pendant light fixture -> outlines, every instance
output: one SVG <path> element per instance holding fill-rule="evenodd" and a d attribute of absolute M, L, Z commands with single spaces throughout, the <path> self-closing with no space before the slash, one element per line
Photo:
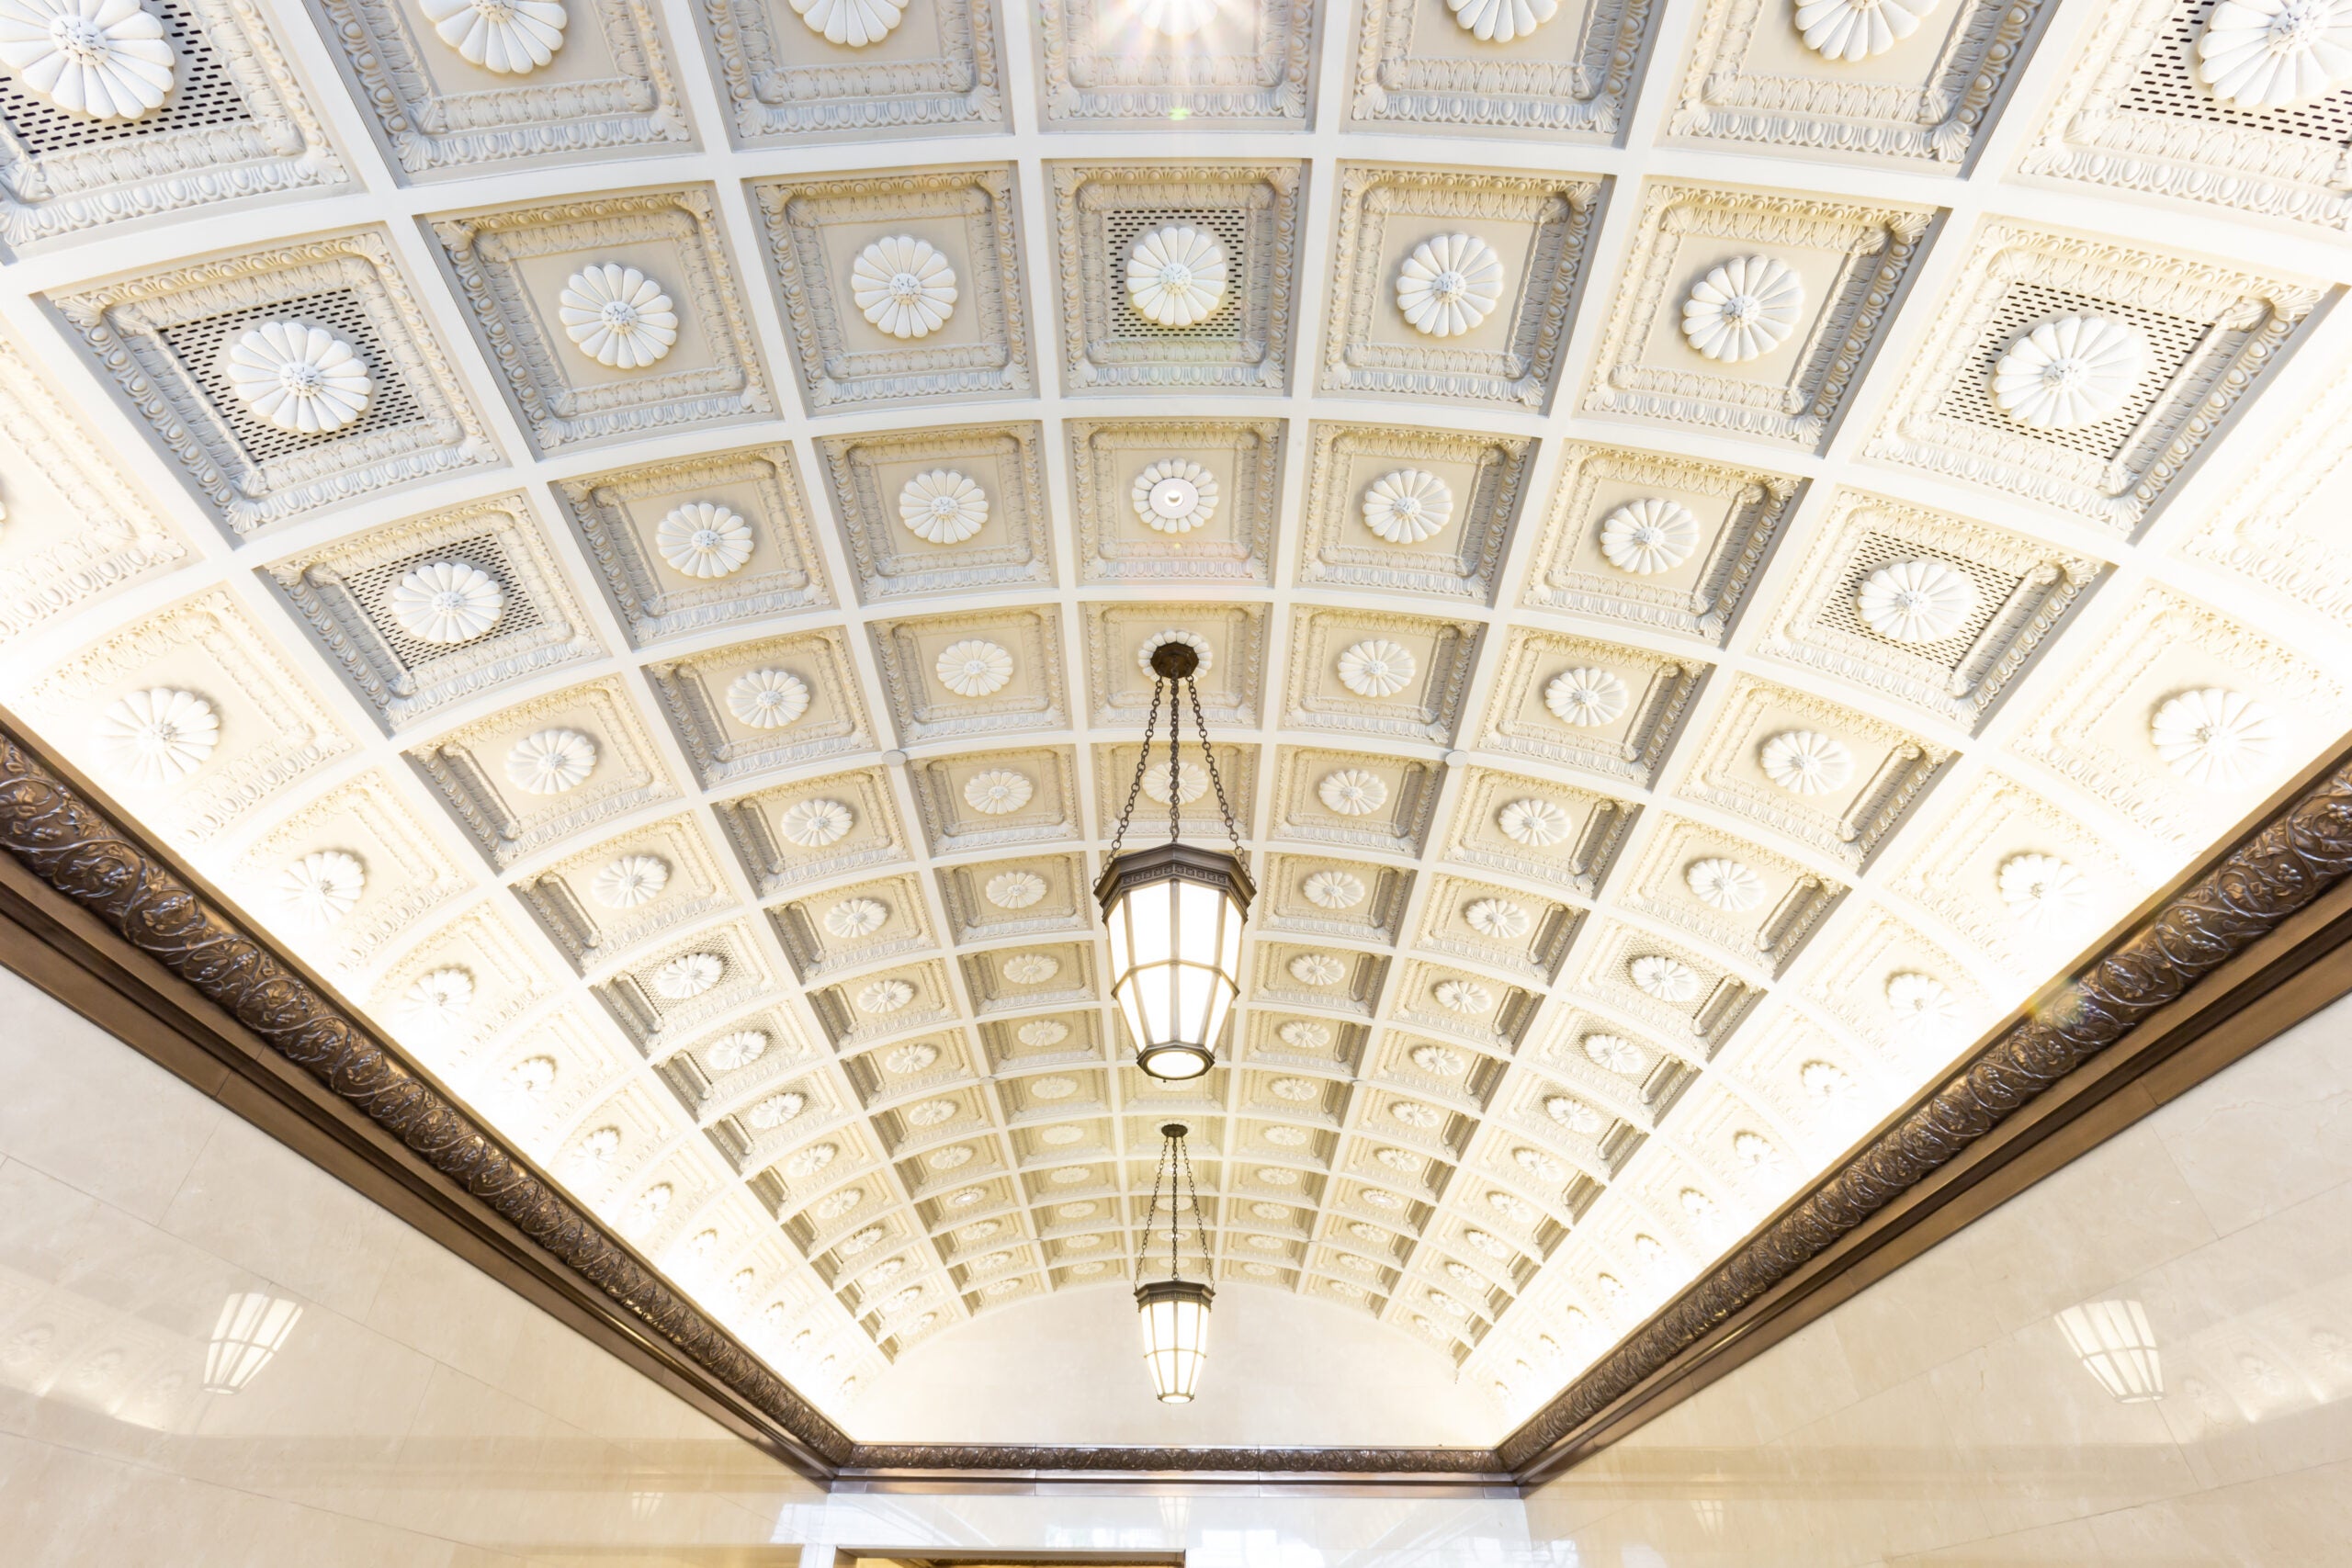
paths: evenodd
<path fill-rule="evenodd" d="M 1205 1357 L 1205 1341 L 1214 1291 L 1206 1281 L 1182 1278 L 1179 1249 L 1179 1189 L 1193 1215 L 1204 1269 L 1208 1257 L 1207 1237 L 1183 1141 L 1190 1129 L 1182 1122 L 1169 1122 L 1159 1128 L 1165 1140 L 1138 1253 L 1135 1297 L 1139 1312 L 1146 1360 L 1159 1401 L 1183 1404 L 1193 1399 Z M 1167 1280 L 1145 1280 L 1162 1187 L 1166 1187 L 1170 1273 Z"/>
<path fill-rule="evenodd" d="M 1239 835 L 1209 742 L 1194 677 L 1200 659 L 1193 646 L 1172 637 L 1153 649 L 1154 693 L 1137 767 L 1095 890 L 1111 938 L 1112 991 L 1136 1046 L 1136 1066 L 1154 1077 L 1174 1081 L 1197 1077 L 1210 1070 L 1217 1038 L 1238 990 L 1240 934 L 1255 889 L 1245 869 Z M 1204 769 L 1214 791 L 1231 852 L 1181 842 L 1182 763 L 1180 757 L 1181 703 L 1189 697 Z M 1151 744 L 1164 697 L 1168 706 L 1169 843 L 1122 853 L 1124 839 L 1151 762 Z"/>

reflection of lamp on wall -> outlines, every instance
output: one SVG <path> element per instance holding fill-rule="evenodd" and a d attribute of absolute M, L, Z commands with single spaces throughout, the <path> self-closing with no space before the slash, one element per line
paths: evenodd
<path fill-rule="evenodd" d="M 207 1355 L 203 1386 L 209 1393 L 231 1393 L 243 1389 L 284 1346 L 302 1311 L 297 1303 L 256 1292 L 239 1292 L 227 1297 L 213 1332 Z"/>
<path fill-rule="evenodd" d="M 2137 1403 L 2159 1400 L 2164 1393 L 2161 1364 L 2156 1342 L 2142 1303 L 2136 1301 L 2116 1300 L 2082 1303 L 2061 1311 L 2054 1320 L 2076 1356 L 2103 1388 L 2120 1403 Z"/>

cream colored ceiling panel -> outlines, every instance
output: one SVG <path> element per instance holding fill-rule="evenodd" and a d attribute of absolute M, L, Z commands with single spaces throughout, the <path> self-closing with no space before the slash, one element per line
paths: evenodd
<path fill-rule="evenodd" d="M 785 768 L 872 751 L 876 739 L 845 632 L 826 626 L 749 643 L 718 647 L 682 658 L 655 660 L 645 666 L 659 705 L 705 787 L 721 787 Z"/>
<path fill-rule="evenodd" d="M 492 1104 L 514 1123 L 526 1151 L 545 1159 L 586 1120 L 586 1134 L 573 1142 L 573 1154 L 593 1175 L 605 1155 L 606 1140 L 594 1134 L 620 1124 L 602 1112 L 616 1086 L 627 1081 L 630 1066 L 624 1052 L 574 1007 L 565 1005 L 503 1040 L 499 1052 L 476 1064 L 462 1080 L 477 1103 Z"/>
<path fill-rule="evenodd" d="M 773 897 L 808 883 L 862 868 L 906 860 L 912 854 L 891 784 L 881 769 L 866 769 L 759 790 L 718 804 L 715 809 L 726 835 L 761 897 Z"/>
<path fill-rule="evenodd" d="M 1510 5 L 1501 0 L 1374 0 L 1359 7 L 1349 113 L 1354 129 L 1520 135 L 1537 133 L 1592 142 L 1614 139 L 1621 128 L 1655 6 L 1651 0 L 1573 0 L 1536 17 L 1540 6 Z"/>
<path fill-rule="evenodd" d="M 16 255 L 46 241 L 80 236 L 115 222 L 191 213 L 260 194 L 311 195 L 349 190 L 354 181 L 260 9 L 225 0 L 156 0 L 141 19 L 111 13 L 98 30 L 108 63 L 104 92 L 61 91 L 86 79 L 83 71 L 63 71 L 63 48 L 22 56 L 0 89 L 0 117 L 7 126 L 0 164 L 0 233 Z M 29 85 L 50 65 L 48 91 Z"/>
<path fill-rule="evenodd" d="M 1295 163 L 1057 166 L 1051 168 L 1065 378 L 1071 390 L 1142 390 L 1173 388 L 1283 391 L 1289 384 L 1299 280 L 1297 250 L 1306 169 Z"/>
<path fill-rule="evenodd" d="M 141 276 L 50 299 L 90 356 L 151 428 L 153 438 L 216 524 L 238 537 L 389 488 L 496 464 L 498 452 L 383 231 L 366 230 Z"/>
<path fill-rule="evenodd" d="M 485 164 L 572 161 L 618 149 L 662 150 L 692 140 L 668 48 L 651 8 L 632 0 L 554 0 L 560 22 L 516 7 L 496 15 L 473 8 L 376 0 L 318 0 L 323 29 L 397 167 L 410 179 L 478 173 Z"/>
<path fill-rule="evenodd" d="M 1271 582 L 1278 513 L 1284 423 L 1258 420 L 1073 420 L 1066 421 L 1080 575 L 1088 581 L 1112 583 Z"/>
<path fill-rule="evenodd" d="M 1711 825 L 1661 814 L 1653 818 L 1646 844 L 1614 892 L 1615 905 L 1702 939 L 1736 962 L 1775 976 L 1784 969 L 1848 889 L 1841 882 Z"/>
<path fill-rule="evenodd" d="M 1220 789 L 1238 822 L 1252 820 L 1257 800 L 1258 748 L 1213 744 L 1205 759 L 1194 745 L 1192 755 L 1180 757 L 1177 776 L 1171 792 L 1164 736 L 1138 781 L 1139 745 L 1098 745 L 1092 748 L 1096 767 L 1093 786 L 1100 836 L 1109 840 L 1116 828 L 1119 814 L 1133 791 L 1136 824 L 1155 827 L 1165 822 L 1172 793 L 1181 822 L 1190 824 L 1190 830 L 1213 836 L 1219 832 L 1217 795 Z"/>
<path fill-rule="evenodd" d="M 2343 147 L 2352 137 L 2352 107 L 2344 100 L 2341 79 L 2310 64 L 2316 38 L 2282 28 L 2275 43 L 2269 12 L 2243 7 L 2222 34 L 2236 47 L 2217 49 L 2210 65 L 2203 47 L 2216 6 L 2211 0 L 2130 0 L 2095 9 L 2095 22 L 2021 164 L 2031 174 L 2249 213 L 2341 232 L 2352 217 L 2352 198 L 2341 178 Z"/>
<path fill-rule="evenodd" d="M 1576 894 L 1591 897 L 1613 863 L 1635 813 L 1627 803 L 1588 789 L 1479 768 L 1463 781 L 1449 824 L 1443 854 L 1449 862 L 1512 874 L 1537 882 L 1553 882 Z"/>
<path fill-rule="evenodd" d="M 1936 217 L 1931 209 L 1797 199 L 1742 190 L 1658 183 L 1646 187 L 1624 288 L 1611 305 L 1606 335 L 1582 402 L 1586 411 L 1732 432 L 1816 452 L 1826 446 Z"/>
<path fill-rule="evenodd" d="M 870 622 L 876 654 L 896 734 L 902 747 L 1067 728 L 1069 722 L 1059 612 L 1056 606 L 1024 606 Z"/>
<path fill-rule="evenodd" d="M 836 888 L 771 909 L 769 913 L 787 959 L 802 984 L 931 949 L 935 945 L 921 885 L 913 876 L 904 874 Z"/>
<path fill-rule="evenodd" d="M 1781 0 L 1711 0 L 1699 21 L 1669 126 L 1676 136 L 1865 155 L 1952 173 L 1965 164 L 1990 123 L 1992 107 L 2052 8 L 2040 0 L 1959 0 L 1940 7 L 1932 0 L 1812 0 L 1793 11 Z"/>
<path fill-rule="evenodd" d="M 945 908 L 951 940 L 958 944 L 1091 930 L 1090 881 L 1082 856 L 1040 852 L 943 867 L 937 874 L 938 887 Z"/>
<path fill-rule="evenodd" d="M 1538 985 L 1546 985 L 1556 975 L 1583 915 L 1583 910 L 1545 899 L 1531 898 L 1513 890 L 1448 875 L 1433 876 L 1422 908 L 1420 933 L 1414 942 L 1416 951 L 1464 959 Z"/>
<path fill-rule="evenodd" d="M 2016 783 L 1988 770 L 1920 827 L 1904 863 L 1889 869 L 1887 886 L 1934 915 L 2022 976 L 2043 966 L 2051 949 L 2073 950 L 2126 912 L 2149 890 L 2149 882 L 2087 828 Z"/>
<path fill-rule="evenodd" d="M 513 492 L 363 532 L 271 563 L 266 570 L 317 641 L 388 729 L 424 724 L 453 703 L 601 656 L 605 651 L 571 590 L 527 497 Z"/>
<path fill-rule="evenodd" d="M 2266 791 L 2290 773 L 2295 754 L 2282 743 L 2282 728 L 2310 724 L 2320 733 L 2336 733 L 2352 709 L 2352 696 L 2333 674 L 2263 632 L 2166 589 L 2144 591 L 2094 645 L 2083 648 L 2059 691 L 2020 728 L 2012 749 L 2043 764 L 2172 849 L 2165 871 L 2200 834 L 2215 801 L 2241 790 Z"/>
<path fill-rule="evenodd" d="M 941 963 L 931 960 L 897 965 L 808 993 L 810 1005 L 836 1051 L 842 1051 L 956 1021 L 963 1011 Z"/>
<path fill-rule="evenodd" d="M 1998 1010 L 1974 972 L 1940 945 L 1884 909 L 1855 901 L 1834 931 L 1825 932 L 1800 993 L 1818 1010 L 1875 1049 L 1891 1077 L 1908 1080 L 1943 1065 L 1962 1043 L 1976 1036 Z"/>
<path fill-rule="evenodd" d="M 1959 285 L 1941 309 L 1868 448 L 1870 457 L 2011 493 L 2128 535 L 2155 513 L 2230 409 L 2262 379 L 2322 297 L 2313 286 L 2051 231 L 1992 222 L 1977 232 Z"/>
<path fill-rule="evenodd" d="M 530 700 L 447 732 L 409 752 L 453 817 L 493 865 L 503 868 L 648 805 L 675 799 L 679 794 L 628 690 L 618 678 L 607 677 Z"/>
<path fill-rule="evenodd" d="M 1142 604 L 1087 603 L 1083 609 L 1091 722 L 1105 727 L 1139 726 L 1151 707 L 1154 678 L 1149 669 L 1150 652 L 1169 640 L 1184 641 L 1200 658 L 1192 683 L 1199 694 L 1203 716 L 1210 723 L 1255 728 L 1261 710 L 1266 626 L 1265 606 L 1255 603 L 1193 604 L 1155 600 Z"/>
<path fill-rule="evenodd" d="M 778 446 L 649 464 L 606 474 L 560 480 L 554 485 L 634 645 L 641 647 L 662 638 L 834 605 L 808 516 L 807 504 L 789 447 Z"/>
<path fill-rule="evenodd" d="M 143 615 L 132 626 L 55 664 L 23 694 L 24 707 L 72 758 L 185 848 L 206 849 L 303 790 L 321 772 L 353 753 L 356 743 L 296 675 L 272 637 L 229 592 L 216 589 Z"/>
<path fill-rule="evenodd" d="M 1295 555 L 1295 581 L 1303 586 L 1411 592 L 1460 598 L 1474 605 L 1493 603 L 1502 560 L 1526 491 L 1526 472 L 1535 444 L 1524 439 L 1434 432 L 1414 427 L 1317 423 L 1313 428 L 1309 493 Z"/>
<path fill-rule="evenodd" d="M 1861 492 L 1841 491 L 1830 499 L 1799 572 L 1805 587 L 1783 601 L 1757 639 L 1758 649 L 1901 698 L 1962 729 L 1973 729 L 2106 564 L 1948 513 Z"/>
<path fill-rule="evenodd" d="M 732 111 L 734 135 L 745 143 L 1001 132 L 1004 116 L 1001 28 L 992 0 L 910 0 L 904 5 L 795 9 L 786 0 L 756 0 L 695 16 L 718 65 L 718 85 Z"/>
<path fill-rule="evenodd" d="M 2244 578 L 2342 626 L 2352 626 L 2352 559 L 2346 558 L 2341 536 L 2343 509 L 2337 499 L 2352 486 L 2352 376 L 2341 376 L 2289 420 L 2273 423 L 2274 436 L 2261 461 L 2178 547 L 2197 562 Z"/>
<path fill-rule="evenodd" d="M 1449 744 L 1455 731 L 1477 649 L 1476 628 L 1465 623 L 1362 609 L 1313 607 L 1295 610 L 1288 636 L 1292 652 L 1283 723 L 1299 730 L 1338 730 L 1441 745 Z"/>
<path fill-rule="evenodd" d="M 1586 615 L 1680 632 L 1721 646 L 1763 558 L 1784 527 L 1798 481 L 1778 474 L 1624 448 L 1577 446 L 1566 448 L 1521 602 L 1529 608 Z"/>
<path fill-rule="evenodd" d="M 1412 873 L 1367 862 L 1306 854 L 1270 855 L 1253 916 L 1262 930 L 1393 945 L 1415 880 Z"/>
<path fill-rule="evenodd" d="M 827 440 L 821 443 L 833 502 L 865 603 L 983 590 L 1045 587 L 1055 580 L 1050 523 L 1040 458 L 1041 429 L 1034 422 L 996 425 L 956 426 Z"/>
<path fill-rule="evenodd" d="M 1163 120 L 1176 108 L 1194 127 L 1301 126 L 1308 117 L 1317 11 L 1314 0 L 1271 0 L 1258 6 L 1230 6 L 1182 0 L 1157 6 L 1123 0 L 1042 0 L 1035 11 L 1044 123 L 1063 130 L 1110 129 L 1123 120 Z M 1167 39 L 1181 39 L 1182 51 L 1171 62 L 1159 47 Z"/>
<path fill-rule="evenodd" d="M 752 186 L 794 356 L 810 410 L 1019 394 L 1031 390 L 1030 333 L 1011 170 L 988 166 L 966 170 L 875 175 L 865 178 L 781 180 Z"/>
<path fill-rule="evenodd" d="M 242 853 L 230 877 L 243 903 L 279 914 L 298 951 L 333 971 L 353 977 L 370 972 L 408 942 L 413 930 L 472 890 L 455 859 L 441 848 L 387 774 L 373 770 L 337 785 L 313 802 L 279 818 Z"/>
<path fill-rule="evenodd" d="M 557 993 L 552 971 L 500 912 L 478 904 L 425 936 L 384 970 L 366 994 L 372 1014 L 389 1021 L 430 1068 L 463 1091 L 466 1073 L 488 1043 L 508 1038 L 510 1030 Z"/>
<path fill-rule="evenodd" d="M 431 220 L 428 224 L 528 434 L 543 452 L 678 426 L 736 422 L 774 410 L 773 398 L 708 187 L 698 186 Z"/>
<path fill-rule="evenodd" d="M 1530 628 L 1515 628 L 1496 662 L 1496 680 L 1477 738 L 1479 749 L 1544 761 L 1603 777 L 1619 786 L 1647 786 L 1657 781 L 1665 754 L 1710 666 L 1697 661 L 1663 657 L 1644 649 Z"/>
<path fill-rule="evenodd" d="M 1594 920 L 1589 941 L 1579 944 L 1580 964 L 1569 973 L 1573 993 L 1673 1043 L 1679 1051 L 1702 1060 L 1714 1055 L 1764 993 L 1763 987 L 1719 959 L 1703 953 L 1697 946 L 1621 920 Z"/>
<path fill-rule="evenodd" d="M 1569 314 L 1586 260 L 1603 184 L 1595 178 L 1531 178 L 1495 175 L 1351 166 L 1341 170 L 1320 384 L 1323 389 L 1543 409 L 1556 385 Z"/>
<path fill-rule="evenodd" d="M 663 1055 L 713 1021 L 761 998 L 772 990 L 780 976 L 749 919 L 738 917 L 686 937 L 665 942 L 591 988 L 631 1043 L 649 1057 Z"/>
<path fill-rule="evenodd" d="M 1860 869 L 1901 822 L 1951 751 L 1868 716 L 1794 688 L 1743 677 L 1715 707 L 1698 754 L 1679 788 L 1681 796 L 1725 810 L 1783 836 L 1849 869 Z"/>
<path fill-rule="evenodd" d="M 187 558 L 188 544 L 123 471 L 119 459 L 96 442 L 59 400 L 54 388 L 17 344 L 0 337 L 0 453 L 6 454 L 6 492 L 0 501 L 0 644 Z M 11 688 L 20 687 L 31 672 L 18 670 L 4 677 Z"/>
<path fill-rule="evenodd" d="M 949 855 L 1011 845 L 1069 841 L 1081 834 L 1073 757 L 1069 748 L 1040 747 L 991 752 L 949 752 L 909 764 L 905 776 L 914 796 L 918 818 L 934 855 Z"/>
<path fill-rule="evenodd" d="M 1844 1038 L 1791 1009 L 1781 1008 L 1757 1021 L 1752 1038 L 1729 1066 L 1749 1099 L 1766 1105 L 1779 1121 L 1815 1145 L 1843 1145 L 1852 1141 L 1901 1099 L 1905 1077 Z M 1678 1194 L 1679 1205 L 1705 1235 L 1718 1236 L 1726 1224 L 1739 1219 L 1702 1183 L 1701 1192 L 1712 1202 L 1701 1206 Z"/>

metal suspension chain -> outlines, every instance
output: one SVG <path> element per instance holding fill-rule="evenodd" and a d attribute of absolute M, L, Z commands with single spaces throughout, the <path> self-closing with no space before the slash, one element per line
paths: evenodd
<path fill-rule="evenodd" d="M 1182 1140 L 1170 1140 L 1174 1143 L 1176 1156 L 1187 1195 L 1192 1204 L 1204 1269 L 1208 1267 L 1209 1248 L 1204 1219 L 1193 1183 L 1188 1152 Z M 1171 1212 L 1171 1255 L 1174 1250 L 1174 1216 Z"/>
<path fill-rule="evenodd" d="M 1175 1170 L 1169 1150 L 1165 1148 L 1155 1172 L 1155 1184 L 1150 1207 L 1147 1212 L 1146 1223 L 1138 1251 L 1137 1267 L 1138 1285 L 1142 1282 L 1141 1276 L 1148 1268 L 1151 1236 L 1152 1221 L 1159 1211 L 1161 1177 L 1166 1176 L 1169 1184 L 1171 1235 L 1175 1222 L 1173 1203 L 1175 1192 Z"/>
<path fill-rule="evenodd" d="M 1167 1140 L 1167 1155 L 1170 1167 L 1170 1280 L 1181 1279 L 1181 1261 L 1179 1253 L 1177 1198 L 1176 1190 L 1179 1163 L 1182 1158 L 1182 1140 L 1171 1137 Z"/>
<path fill-rule="evenodd" d="M 1128 827 L 1148 763 L 1149 746 L 1157 726 L 1163 689 L 1170 684 L 1165 678 L 1156 676 L 1152 700 L 1136 770 L 1117 822 L 1105 863 L 1116 858 Z M 1171 726 L 1176 715 L 1172 688 L 1170 692 Z"/>
<path fill-rule="evenodd" d="M 1229 805 L 1209 740 L 1195 680 L 1188 676 L 1182 683 L 1189 695 L 1205 765 L 1214 788 L 1216 797 L 1230 840 L 1236 863 L 1246 867 L 1241 837 L 1234 814 Z M 1171 729 L 1182 721 L 1171 699 Z"/>
<path fill-rule="evenodd" d="M 1181 838 L 1181 803 L 1179 746 L 1181 735 L 1181 689 L 1187 678 L 1171 682 L 1170 696 L 1169 785 L 1170 840 L 1172 844 Z M 1145 746 L 1148 754 L 1149 739 L 1148 732 Z"/>

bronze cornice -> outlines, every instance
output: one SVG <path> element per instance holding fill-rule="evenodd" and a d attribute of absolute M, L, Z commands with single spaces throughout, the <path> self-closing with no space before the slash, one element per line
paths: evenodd
<path fill-rule="evenodd" d="M 1490 1480 L 1508 1479 L 1498 1453 L 1491 1449 L 1258 1448 L 880 1444 L 856 1444 L 847 1467 L 870 1472 L 1001 1471 L 1210 1473 L 1229 1472 L 1476 1477 Z"/>
<path fill-rule="evenodd" d="M 2016 1156 L 2032 1145 L 2004 1138 L 2032 1120 L 2077 1122 L 2065 1158 L 2126 1123 L 2092 1114 L 2120 1082 L 2165 1060 L 2149 1050 L 2092 1096 L 2067 1094 L 2169 1027 L 2185 1040 L 2234 1014 L 2239 1055 L 2351 987 L 2352 853 L 2352 750 L 2310 770 L 2235 840 L 2157 897 L 2091 957 L 2040 998 L 1635 1331 L 1494 1450 L 1129 1448 L 1084 1446 L 857 1444 L 369 1028 L 328 986 L 235 919 L 219 897 L 99 804 L 96 791 L 0 723 L 0 845 L 21 869 L 0 877 L 0 926 L 28 940 L 0 945 L 0 956 L 61 998 L 187 1077 L 187 1048 L 155 1039 L 159 1022 L 259 1091 L 239 1109 L 323 1164 L 355 1156 L 413 1191 L 416 1161 L 469 1208 L 472 1237 L 517 1238 L 531 1257 L 476 1245 L 464 1254 L 520 1289 L 556 1278 L 640 1332 L 605 1344 L 658 1350 L 650 1365 L 803 1471 L 825 1481 L 910 1486 L 987 1475 L 1211 1478 L 1343 1476 L 1471 1484 L 1538 1481 L 1708 1380 L 1689 1371 L 1693 1356 L 1740 1338 L 1760 1345 L 1791 1330 L 1754 1326 L 1771 1295 L 1985 1150 L 2017 1160 L 2020 1183 L 2052 1166 Z M 287 1068 L 379 1139 L 297 1140 L 251 1107 L 288 1098 Z M 1937 1238 L 1926 1228 L 1873 1262 L 1877 1277 Z M 2174 1076 L 2173 1094 L 2233 1058 L 2217 1056 Z M 242 1029 L 274 1059 L 222 1043 Z M 2176 1028 L 2162 1021 L 2202 1005 L 2205 1017 Z M 2144 1089 L 2130 1117 L 2156 1103 Z"/>

